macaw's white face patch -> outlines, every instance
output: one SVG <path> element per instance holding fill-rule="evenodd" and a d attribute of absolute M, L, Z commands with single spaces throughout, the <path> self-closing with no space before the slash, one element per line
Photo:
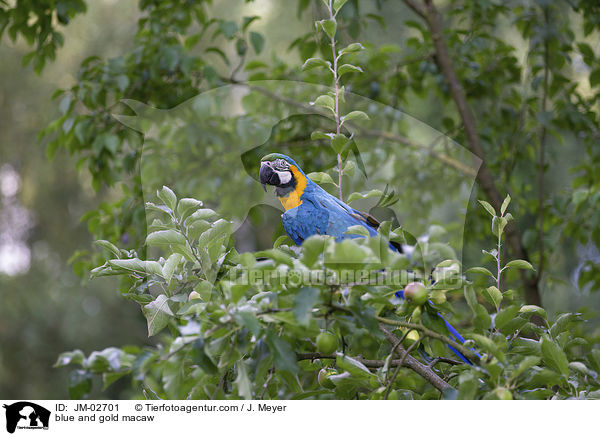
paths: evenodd
<path fill-rule="evenodd" d="M 290 171 L 275 171 L 279 177 L 280 183 L 282 185 L 289 183 L 292 178 L 292 175 Z"/>

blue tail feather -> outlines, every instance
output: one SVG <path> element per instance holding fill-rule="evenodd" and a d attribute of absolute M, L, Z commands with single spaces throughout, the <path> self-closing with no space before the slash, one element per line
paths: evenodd
<path fill-rule="evenodd" d="M 466 340 L 440 313 L 436 312 L 436 313 L 444 322 L 450 334 L 449 337 L 459 343 L 464 344 Z M 458 357 L 464 362 L 472 366 L 472 362 L 465 356 L 455 348 L 449 345 L 448 344 L 448 348 Z M 400 290 L 395 293 L 398 298 L 404 299 L 404 290 Z M 481 358 L 480 354 L 475 351 L 476 350 L 470 349 L 480 358 Z"/>

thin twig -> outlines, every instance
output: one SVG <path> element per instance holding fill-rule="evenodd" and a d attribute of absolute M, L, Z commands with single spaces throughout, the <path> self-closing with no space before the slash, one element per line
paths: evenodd
<path fill-rule="evenodd" d="M 219 380 L 218 384 L 215 390 L 211 396 L 210 400 L 214 400 L 215 399 L 217 394 L 223 387 L 225 379 L 227 375 L 228 371 L 225 371 L 221 376 Z"/>
<path fill-rule="evenodd" d="M 297 361 L 306 360 L 313 360 L 317 359 L 328 360 L 336 360 L 338 355 L 332 354 L 325 354 L 317 352 L 310 353 L 296 353 Z M 358 361 L 368 368 L 381 368 L 385 366 L 385 360 L 375 359 L 366 359 L 359 356 L 349 356 Z M 453 365 L 459 365 L 463 363 L 455 360 L 443 357 L 436 357 L 428 366 L 431 367 L 438 363 L 447 363 Z M 393 359 L 389 361 L 389 367 L 395 367 L 400 365 L 404 365 L 405 361 L 402 359 Z M 399 341 L 398 344 L 402 344 Z"/>
<path fill-rule="evenodd" d="M 335 33 L 331 38 L 331 43 L 333 63 L 333 67 L 332 69 L 334 82 L 335 100 L 335 113 L 334 113 L 336 125 L 336 133 L 340 135 L 341 129 L 339 110 L 339 92 L 338 61 L 338 57 L 336 52 Z M 342 158 L 340 153 L 337 154 L 338 172 L 338 195 L 340 200 L 343 201 L 342 186 Z M 329 0 L 328 7 L 330 19 L 335 21 L 335 17 L 333 11 L 333 0 Z"/>
<path fill-rule="evenodd" d="M 397 320 L 393 320 L 377 316 L 374 318 L 382 323 L 390 325 L 414 329 L 433 339 L 441 341 L 451 346 L 457 350 L 472 361 L 478 363 L 480 360 L 478 356 L 471 350 L 444 335 L 429 329 L 423 325 Z"/>
<path fill-rule="evenodd" d="M 431 368 L 433 368 L 436 364 L 441 363 L 446 363 L 452 365 L 461 365 L 464 363 L 463 362 L 448 358 L 440 356 L 439 357 L 435 357 L 427 366 Z"/>
<path fill-rule="evenodd" d="M 194 342 L 192 341 L 191 341 L 184 344 L 172 351 L 165 355 L 160 358 L 160 361 L 165 361 L 167 360 L 189 345 L 190 344 Z"/>
<path fill-rule="evenodd" d="M 397 345 L 400 340 L 388 330 L 386 329 L 384 325 L 380 323 L 379 327 L 389 341 L 393 346 L 397 346 L 396 354 L 401 358 L 405 358 L 404 365 L 420 375 L 437 389 L 441 392 L 454 388 L 437 375 L 433 370 L 408 354 L 406 350 L 401 345 Z"/>
<path fill-rule="evenodd" d="M 263 399 L 269 384 L 271 380 L 275 373 L 275 368 L 274 366 L 270 368 L 267 379 L 263 385 L 263 390 L 261 394 L 259 399 Z"/>
<path fill-rule="evenodd" d="M 384 397 L 384 401 L 388 399 L 392 386 L 399 372 L 401 367 L 402 367 L 406 360 L 407 356 L 409 356 L 411 351 L 420 343 L 420 339 L 411 344 L 404 355 L 401 359 L 388 383 Z M 397 347 L 402 343 L 402 337 L 398 342 L 398 343 L 393 346 L 392 350 L 392 354 L 396 352 Z"/>

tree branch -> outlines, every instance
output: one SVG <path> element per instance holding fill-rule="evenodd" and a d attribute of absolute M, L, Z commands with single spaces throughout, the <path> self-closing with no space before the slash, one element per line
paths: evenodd
<path fill-rule="evenodd" d="M 297 360 L 313 360 L 317 359 L 332 360 L 336 360 L 337 356 L 334 354 L 325 354 L 317 352 L 313 352 L 311 353 L 296 353 Z M 366 359 L 359 356 L 353 356 L 352 358 L 358 361 L 369 368 L 382 368 L 385 364 L 385 360 L 373 359 Z M 446 363 L 452 365 L 459 365 L 464 363 L 445 357 L 436 357 L 427 366 L 431 368 L 438 363 Z M 404 365 L 405 361 L 401 358 L 399 359 L 392 359 L 388 366 L 395 367 L 400 365 Z"/>
<path fill-rule="evenodd" d="M 393 320 L 377 316 L 374 318 L 380 322 L 380 323 L 408 328 L 420 331 L 424 335 L 443 342 L 451 346 L 457 350 L 472 361 L 477 363 L 481 360 L 473 351 L 444 335 L 429 329 L 423 325 L 397 320 Z"/>
<path fill-rule="evenodd" d="M 383 324 L 379 324 L 379 328 L 384 334 L 388 340 L 396 349 L 395 353 L 402 359 L 405 359 L 404 365 L 420 375 L 437 389 L 441 392 L 454 388 L 436 374 L 433 369 L 423 364 L 406 352 L 406 351 L 399 342 L 398 338 L 385 328 Z"/>
<path fill-rule="evenodd" d="M 493 175 L 487 166 L 480 137 L 477 128 L 474 116 L 468 104 L 465 92 L 454 68 L 453 62 L 443 38 L 443 27 L 441 17 L 432 0 L 424 0 L 423 4 L 418 4 L 413 0 L 403 0 L 405 4 L 425 20 L 429 28 L 434 44 L 436 61 L 448 85 L 465 129 L 465 133 L 469 149 L 482 160 L 482 165 L 477 176 L 477 180 L 489 201 L 496 210 L 500 210 L 503 199 L 495 184 Z M 529 256 L 522 242 L 520 231 L 514 222 L 510 222 L 506 229 L 507 241 L 511 248 L 515 257 L 521 259 L 528 260 Z M 542 305 L 539 293 L 537 276 L 531 278 L 524 269 L 519 271 L 525 290 L 525 299 L 528 304 Z"/>

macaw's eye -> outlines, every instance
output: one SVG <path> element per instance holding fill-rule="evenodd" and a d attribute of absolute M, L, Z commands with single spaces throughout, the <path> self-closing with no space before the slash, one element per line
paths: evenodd
<path fill-rule="evenodd" d="M 283 159 L 277 159 L 274 163 L 274 168 L 278 170 L 285 170 L 289 169 L 289 164 Z"/>

